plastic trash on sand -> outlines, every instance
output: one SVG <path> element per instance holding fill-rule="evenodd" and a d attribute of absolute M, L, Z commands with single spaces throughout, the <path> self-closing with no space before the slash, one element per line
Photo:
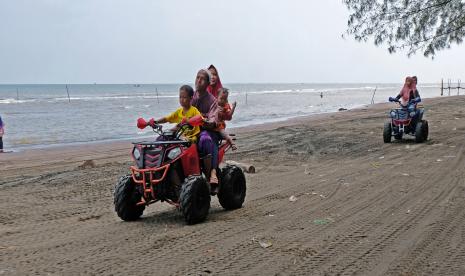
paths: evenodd
<path fill-rule="evenodd" d="M 314 224 L 319 225 L 324 225 L 330 223 L 330 221 L 326 219 L 315 219 L 313 222 Z"/>
<path fill-rule="evenodd" d="M 269 241 L 259 241 L 260 246 L 263 248 L 268 248 L 272 246 L 272 243 Z"/>
<path fill-rule="evenodd" d="M 298 198 L 296 196 L 292 195 L 293 196 L 289 197 L 289 201 L 292 202 L 294 202 L 298 200 Z"/>

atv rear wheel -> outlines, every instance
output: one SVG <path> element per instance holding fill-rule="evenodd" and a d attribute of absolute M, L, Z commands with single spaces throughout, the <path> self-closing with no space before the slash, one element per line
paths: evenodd
<path fill-rule="evenodd" d="M 421 121 L 417 123 L 415 130 L 415 142 L 417 143 L 421 143 L 425 141 L 425 123 L 424 125 L 423 121 Z"/>
<path fill-rule="evenodd" d="M 127 221 L 133 221 L 138 219 L 142 215 L 146 205 L 136 205 L 141 199 L 142 195 L 136 186 L 133 180 L 131 175 L 126 175 L 121 177 L 115 187 L 114 196 L 114 200 L 115 210 L 118 215 L 122 220 Z"/>
<path fill-rule="evenodd" d="M 200 176 L 189 176 L 183 184 L 181 189 L 180 198 L 180 209 L 184 217 L 187 224 L 193 224 L 201 222 L 205 220 L 208 214 L 211 200 L 209 187 L 204 177 Z"/>
<path fill-rule="evenodd" d="M 392 134 L 392 129 L 391 124 L 390 122 L 386 122 L 384 125 L 383 135 L 383 139 L 384 143 L 389 143 L 391 142 Z"/>
<path fill-rule="evenodd" d="M 239 167 L 231 165 L 227 165 L 222 171 L 222 175 L 218 197 L 220 203 L 223 208 L 227 210 L 231 210 L 241 208 L 245 198 L 246 194 L 246 181 L 245 176 L 243 172 Z"/>

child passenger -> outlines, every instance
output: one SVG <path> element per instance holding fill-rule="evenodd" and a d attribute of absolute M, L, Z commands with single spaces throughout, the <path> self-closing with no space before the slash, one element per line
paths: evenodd
<path fill-rule="evenodd" d="M 197 108 L 191 105 L 191 101 L 194 95 L 194 91 L 192 87 L 188 85 L 183 85 L 179 90 L 179 102 L 181 107 L 169 115 L 153 121 L 149 123 L 159 124 L 166 123 L 174 123 L 178 124 L 184 121 L 193 117 L 201 114 Z M 184 138 L 192 143 L 196 143 L 200 130 L 199 126 L 195 126 L 192 130 L 186 130 L 183 134 Z"/>
<path fill-rule="evenodd" d="M 231 107 L 228 101 L 229 91 L 227 88 L 220 88 L 218 91 L 218 101 L 217 128 L 214 130 L 220 133 L 221 137 L 225 139 L 231 146 L 234 151 L 236 147 L 231 138 L 225 130 L 226 126 L 225 120 L 231 120 L 235 110 L 236 106 L 236 102 L 233 103 Z"/>

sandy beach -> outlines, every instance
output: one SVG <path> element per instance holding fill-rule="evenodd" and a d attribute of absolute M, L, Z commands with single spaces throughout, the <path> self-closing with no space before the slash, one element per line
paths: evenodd
<path fill-rule="evenodd" d="M 227 155 L 226 159 L 253 164 L 258 173 L 246 175 L 248 187 L 244 208 L 229 212 L 222 210 L 215 196 L 206 222 L 188 227 L 179 212 L 167 203 L 148 206 L 141 220 L 129 223 L 121 221 L 113 210 L 113 189 L 118 177 L 129 172 L 131 143 L 127 141 L 52 148 L 0 155 L 0 275 L 142 275 L 354 275 L 465 275 L 465 162 L 464 158 L 465 136 L 465 96 L 425 99 L 426 117 L 430 126 L 430 139 L 424 144 L 415 144 L 411 139 L 384 145 L 382 138 L 383 123 L 387 120 L 387 111 L 395 104 L 380 104 L 354 110 L 319 115 L 236 130 L 238 150 Z M 94 160 L 95 167 L 80 168 L 85 160 Z"/>

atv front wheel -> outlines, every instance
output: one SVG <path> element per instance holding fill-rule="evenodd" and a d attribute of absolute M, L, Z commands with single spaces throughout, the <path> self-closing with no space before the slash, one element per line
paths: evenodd
<path fill-rule="evenodd" d="M 417 123 L 415 130 L 415 141 L 416 143 L 420 143 L 424 142 L 425 138 L 425 124 L 421 121 Z"/>
<path fill-rule="evenodd" d="M 222 171 L 222 176 L 218 196 L 219 202 L 223 208 L 227 210 L 231 210 L 241 208 L 245 198 L 246 194 L 246 181 L 245 176 L 243 172 L 239 167 L 231 165 L 227 165 Z"/>
<path fill-rule="evenodd" d="M 205 220 L 208 214 L 211 200 L 209 187 L 204 177 L 200 176 L 189 176 L 183 184 L 181 189 L 180 198 L 180 209 L 184 217 L 187 224 L 193 224 L 201 222 Z"/>
<path fill-rule="evenodd" d="M 423 133 L 424 139 L 424 141 L 427 141 L 429 133 L 429 128 L 428 121 L 424 120 L 422 120 L 424 127 Z"/>
<path fill-rule="evenodd" d="M 392 134 L 392 129 L 391 124 L 390 122 L 386 122 L 384 125 L 383 135 L 383 139 L 384 143 L 389 143 L 391 142 Z"/>
<path fill-rule="evenodd" d="M 146 205 L 136 205 L 141 199 L 142 195 L 136 186 L 133 180 L 131 175 L 126 175 L 121 177 L 115 187 L 114 196 L 114 200 L 115 210 L 120 218 L 125 221 L 133 221 L 138 219 L 142 215 Z"/>

